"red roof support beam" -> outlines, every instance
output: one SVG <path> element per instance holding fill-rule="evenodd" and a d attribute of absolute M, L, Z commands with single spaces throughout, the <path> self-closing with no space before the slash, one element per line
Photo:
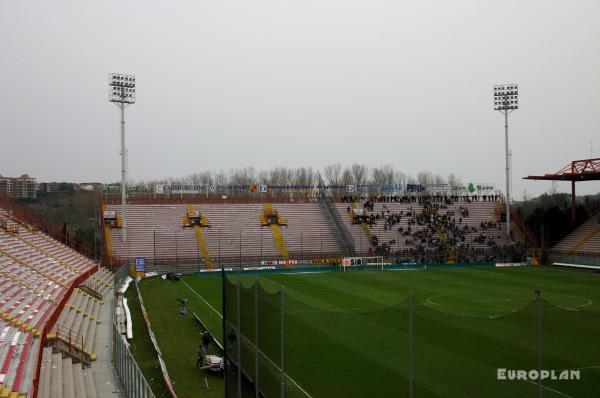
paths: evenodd
<path fill-rule="evenodd" d="M 575 224 L 576 218 L 576 196 L 575 185 L 575 181 L 571 181 L 572 199 L 572 224 Z"/>
<path fill-rule="evenodd" d="M 596 158 L 592 159 L 575 160 L 555 173 L 551 174 L 545 174 L 541 176 L 532 176 L 524 177 L 524 179 L 537 180 L 567 181 L 571 181 L 572 221 L 573 225 L 575 223 L 576 215 L 576 192 L 575 183 L 579 181 L 587 181 L 600 180 L 600 158 Z"/>

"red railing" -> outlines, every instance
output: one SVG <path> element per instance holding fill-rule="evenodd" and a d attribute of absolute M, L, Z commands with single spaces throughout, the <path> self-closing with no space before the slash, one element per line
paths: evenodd
<path fill-rule="evenodd" d="M 511 208 L 511 215 L 512 219 L 518 227 L 523 233 L 527 238 L 531 247 L 535 248 L 539 248 L 539 243 L 537 239 L 531 230 L 524 221 L 517 211 L 513 208 Z"/>
<path fill-rule="evenodd" d="M 53 333 L 55 339 L 59 339 L 67 345 L 70 353 L 81 352 L 83 356 L 84 344 L 83 335 L 78 334 L 74 330 L 67 328 L 63 325 L 55 324 L 50 331 L 50 333 Z"/>
<path fill-rule="evenodd" d="M 44 347 L 47 339 L 47 335 L 54 326 L 61 312 L 72 293 L 75 288 L 97 271 L 97 268 L 93 268 L 78 276 L 70 285 L 66 293 L 62 298 L 60 302 L 46 322 L 41 334 L 40 341 L 40 347 L 37 355 L 35 375 L 32 384 L 32 397 L 36 398 L 39 385 L 39 380 Z"/>

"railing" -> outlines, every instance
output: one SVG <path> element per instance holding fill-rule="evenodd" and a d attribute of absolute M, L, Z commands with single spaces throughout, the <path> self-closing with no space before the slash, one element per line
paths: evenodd
<path fill-rule="evenodd" d="M 547 255 L 548 255 L 549 262 L 553 263 L 554 262 L 568 263 L 580 265 L 596 266 L 600 266 L 600 253 L 596 252 L 578 252 L 574 253 L 569 250 L 553 250 L 548 251 Z"/>
<path fill-rule="evenodd" d="M 504 199 L 502 195 L 473 195 L 469 194 L 465 195 L 432 195 L 425 192 L 417 193 L 416 192 L 404 193 L 396 195 L 358 194 L 360 195 L 343 195 L 332 192 L 331 198 L 334 203 L 345 203 L 364 202 L 371 199 L 374 203 L 418 203 L 427 201 L 434 202 L 443 202 L 449 199 L 452 203 L 503 202 Z"/>
<path fill-rule="evenodd" d="M 287 259 L 283 259 L 280 255 L 266 256 L 231 256 L 211 257 L 211 261 L 215 267 L 226 266 L 254 266 L 261 265 L 263 261 L 272 262 L 286 261 L 291 262 L 296 261 L 314 265 L 320 265 L 332 263 L 336 260 L 339 262 L 343 254 L 339 252 L 307 252 L 302 255 L 290 255 Z M 191 273 L 200 271 L 207 268 L 203 257 L 191 257 L 163 258 L 160 257 L 156 258 L 146 258 L 145 263 L 145 272 L 160 272 L 167 271 L 172 272 Z M 119 263 L 134 263 L 134 258 L 118 258 Z"/>
<path fill-rule="evenodd" d="M 154 398 L 155 396 L 143 374 L 129 349 L 129 345 L 124 337 L 119 331 L 116 321 L 115 306 L 113 306 L 113 326 L 112 330 L 113 338 L 113 364 L 124 394 L 127 398 Z M 125 280 L 129 275 L 129 263 L 125 262 L 115 273 L 113 277 L 115 298 L 114 303 L 116 305 L 116 298 L 120 295 L 119 291 Z"/>
<path fill-rule="evenodd" d="M 231 194 L 227 194 L 225 200 L 219 195 L 212 194 L 208 197 L 204 194 L 199 193 L 195 194 L 186 194 L 156 195 L 151 193 L 139 194 L 129 193 L 126 202 L 129 204 L 187 204 L 191 203 L 198 204 L 246 204 L 275 203 L 316 203 L 318 200 L 317 193 L 306 194 L 296 193 L 292 195 L 288 194 L 271 194 L 255 193 L 251 196 L 247 195 Z M 120 194 L 114 194 L 102 194 L 102 203 L 110 205 L 117 205 L 121 204 L 121 198 Z"/>
<path fill-rule="evenodd" d="M 122 391 L 127 398 L 154 398 L 155 396 L 143 374 L 139 368 L 134 358 L 124 337 L 118 331 L 117 325 L 113 322 L 113 349 L 114 367 L 122 387 Z"/>
<path fill-rule="evenodd" d="M 531 247 L 537 248 L 539 247 L 539 243 L 537 239 L 531 230 L 524 221 L 517 211 L 513 208 L 511 208 L 511 215 L 512 219 L 518 227 L 528 239 L 528 242 Z"/>
<path fill-rule="evenodd" d="M 97 282 L 93 282 L 88 280 L 78 286 L 80 289 L 93 296 L 99 300 L 103 299 L 102 295 L 99 290 L 99 285 Z"/>
<path fill-rule="evenodd" d="M 58 348 L 60 346 L 59 341 L 66 345 L 66 353 L 86 364 L 89 365 L 90 361 L 89 354 L 85 352 L 83 335 L 77 333 L 73 330 L 65 327 L 64 325 L 55 324 L 46 337 L 46 341 L 51 340 L 51 345 L 52 345 Z"/>
<path fill-rule="evenodd" d="M 129 275 L 130 277 L 129 264 L 127 261 L 122 261 L 123 265 L 116 270 L 113 276 L 113 284 L 115 299 L 118 297 L 120 288 L 124 283 L 125 280 Z"/>

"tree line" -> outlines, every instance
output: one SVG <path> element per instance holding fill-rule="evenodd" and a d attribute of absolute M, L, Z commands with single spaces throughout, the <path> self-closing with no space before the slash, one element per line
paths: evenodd
<path fill-rule="evenodd" d="M 408 184 L 438 184 L 461 185 L 463 180 L 452 173 L 446 176 L 424 170 L 419 172 L 414 176 L 407 174 L 388 164 L 377 167 L 370 167 L 356 163 L 345 166 L 338 163 L 326 165 L 321 171 L 310 167 L 289 168 L 280 166 L 262 170 L 258 170 L 253 167 L 238 168 L 227 171 L 207 170 L 193 173 L 185 176 L 141 181 L 132 181 L 129 186 L 136 187 L 151 186 L 155 184 L 175 184 L 224 186 L 231 185 L 244 185 L 261 184 L 279 186 L 298 186 L 331 185 L 339 186 L 352 185 L 360 186 L 365 185 L 372 185 L 399 184 L 404 187 Z"/>

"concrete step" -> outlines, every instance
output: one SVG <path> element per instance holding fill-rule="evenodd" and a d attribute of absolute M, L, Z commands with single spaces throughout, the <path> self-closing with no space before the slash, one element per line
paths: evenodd
<path fill-rule="evenodd" d="M 78 335 L 82 336 L 83 343 L 86 350 L 91 352 L 91 351 L 86 345 L 85 347 L 85 342 L 87 338 L 87 333 L 89 328 L 89 324 L 91 323 L 95 323 L 94 321 L 90 322 L 90 320 L 89 316 L 83 316 L 83 318 L 79 328 L 76 332 Z"/>
<path fill-rule="evenodd" d="M 87 332 L 84 341 L 84 345 L 89 352 L 96 352 L 94 346 L 94 342 L 97 326 L 97 322 L 91 319 L 90 319 Z"/>
<path fill-rule="evenodd" d="M 95 385 L 91 370 L 91 369 L 87 368 L 83 370 L 83 376 L 85 381 L 85 385 L 86 397 L 89 398 L 95 398 L 97 397 Z"/>
<path fill-rule="evenodd" d="M 72 365 L 73 369 L 74 390 L 76 398 L 86 398 L 85 384 L 85 380 L 83 376 L 83 371 L 82 367 L 80 363 Z"/>
<path fill-rule="evenodd" d="M 63 398 L 63 394 L 62 369 L 63 369 L 62 362 L 62 354 L 58 353 L 52 354 L 51 366 L 51 370 L 50 393 L 49 398 Z"/>
<path fill-rule="evenodd" d="M 50 398 L 50 383 L 51 379 L 52 359 L 52 347 L 46 347 L 43 351 L 42 364 L 41 362 L 39 385 L 37 394 L 38 398 Z"/>
<path fill-rule="evenodd" d="M 64 357 L 62 360 L 62 380 L 63 398 L 75 398 L 75 393 L 73 373 L 73 368 L 72 359 L 69 357 Z"/>

